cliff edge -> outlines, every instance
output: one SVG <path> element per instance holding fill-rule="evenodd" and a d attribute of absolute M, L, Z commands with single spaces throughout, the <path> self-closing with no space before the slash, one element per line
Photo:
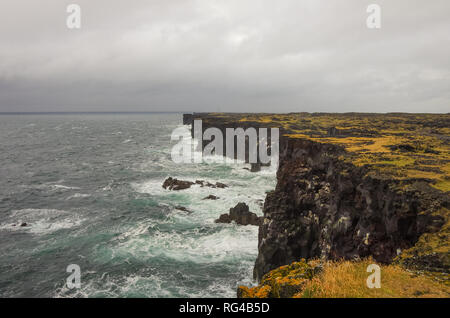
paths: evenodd
<path fill-rule="evenodd" d="M 277 268 L 302 259 L 339 260 L 357 260 L 371 256 L 376 262 L 387 264 L 395 262 L 405 267 L 441 273 L 447 278 L 450 266 L 449 226 L 450 192 L 450 114 L 315 114 L 304 113 L 282 114 L 193 114 L 193 119 L 203 119 L 205 129 L 212 126 L 221 127 L 279 127 L 281 131 L 280 150 L 280 159 L 275 190 L 267 194 L 263 210 L 264 218 L 259 230 L 258 256 L 254 268 L 254 278 L 260 281 L 264 275 Z"/>

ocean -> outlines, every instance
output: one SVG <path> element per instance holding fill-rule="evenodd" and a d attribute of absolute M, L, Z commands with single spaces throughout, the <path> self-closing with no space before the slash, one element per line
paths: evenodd
<path fill-rule="evenodd" d="M 262 215 L 262 205 L 266 192 L 275 188 L 275 172 L 269 168 L 257 173 L 248 172 L 244 163 L 229 165 L 216 163 L 176 164 L 171 159 L 171 132 L 182 125 L 182 114 L 29 114 L 25 115 L 0 115 L 0 297 L 235 297 L 237 285 L 251 285 L 253 265 L 257 255 L 258 227 L 232 224 L 217 224 L 213 221 L 241 201 L 247 203 L 253 212 Z M 162 189 L 162 182 L 169 176 L 184 180 L 201 180 L 228 184 L 225 189 L 194 186 L 181 192 Z M 71 274 L 66 269 L 71 263 L 80 267 L 80 288 L 69 288 L 65 282 Z M 202 200 L 210 194 L 217 196 L 219 200 Z M 186 207 L 192 213 L 176 210 L 177 206 Z"/>

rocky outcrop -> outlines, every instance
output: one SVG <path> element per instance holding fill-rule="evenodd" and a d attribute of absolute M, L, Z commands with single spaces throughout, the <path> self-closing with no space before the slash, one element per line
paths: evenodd
<path fill-rule="evenodd" d="M 192 213 L 192 211 L 191 211 L 185 207 L 181 206 L 176 206 L 175 209 L 178 210 L 189 213 Z"/>
<path fill-rule="evenodd" d="M 206 197 L 201 200 L 215 200 L 220 199 L 216 196 L 214 195 L 210 195 Z"/>
<path fill-rule="evenodd" d="M 295 262 L 289 265 L 282 266 L 264 275 L 259 286 L 249 288 L 245 286 L 239 286 L 237 290 L 237 298 L 291 298 L 302 292 L 309 281 L 319 273 L 322 271 L 322 265 L 316 260 L 308 261 L 302 260 L 299 262 Z"/>
<path fill-rule="evenodd" d="M 177 191 L 186 189 L 190 188 L 193 184 L 199 185 L 202 187 L 220 188 L 224 188 L 228 187 L 227 185 L 220 182 L 216 182 L 215 184 L 202 180 L 197 180 L 194 182 L 189 181 L 179 180 L 175 178 L 169 177 L 163 183 L 162 187 L 165 189 Z"/>
<path fill-rule="evenodd" d="M 318 143 L 310 140 L 286 138 L 282 140 L 276 189 L 267 195 L 264 207 L 264 221 L 259 230 L 259 251 L 254 270 L 254 277 L 259 280 L 270 270 L 302 258 L 349 259 L 371 256 L 378 262 L 389 263 L 402 251 L 411 247 L 417 242 L 422 233 L 438 231 L 444 223 L 444 218 L 434 212 L 442 206 L 449 204 L 448 196 L 439 191 L 431 189 L 426 183 L 417 182 L 404 187 L 400 181 L 378 178 L 367 175 L 364 167 L 358 168 L 339 159 L 345 149 L 335 145 Z"/>
<path fill-rule="evenodd" d="M 260 226 L 262 218 L 258 217 L 255 213 L 249 211 L 249 206 L 244 203 L 239 203 L 233 208 L 231 208 L 229 214 L 223 214 L 214 222 L 219 223 L 228 223 L 235 222 L 240 225 L 253 225 Z"/>
<path fill-rule="evenodd" d="M 191 187 L 194 183 L 189 181 L 187 181 L 179 180 L 175 178 L 169 177 L 164 182 L 162 186 L 165 189 L 177 191 L 187 189 Z"/>
<path fill-rule="evenodd" d="M 183 125 L 191 125 L 193 121 L 193 114 L 183 114 Z"/>
<path fill-rule="evenodd" d="M 447 283 L 449 279 L 448 274 L 450 266 L 450 209 L 443 208 L 435 214 L 442 216 L 447 216 L 444 224 L 439 231 L 435 232 L 434 231 L 422 234 L 422 235 L 414 246 L 409 249 L 402 251 L 400 255 L 393 262 L 414 270 L 433 272 L 436 279 L 441 280 L 442 277 Z"/>
<path fill-rule="evenodd" d="M 448 127 L 448 116 L 423 116 L 416 114 L 303 114 L 259 115 L 241 114 L 194 114 L 192 119 L 203 119 L 203 130 L 215 126 L 224 133 L 226 128 L 280 127 L 280 156 L 276 189 L 268 193 L 263 207 L 264 217 L 259 227 L 258 244 L 258 255 L 254 269 L 254 277 L 259 280 L 271 270 L 301 259 L 357 259 L 372 256 L 376 262 L 389 263 L 403 255 L 402 264 L 449 273 L 448 227 L 442 227 L 447 221 L 450 207 L 448 174 L 444 168 L 450 161 L 445 155 L 449 140 L 445 132 L 439 127 Z M 222 221 L 231 222 L 229 215 L 221 215 Z M 259 169 L 259 163 L 252 167 L 255 172 Z M 440 154 L 430 158 L 427 154 Z M 432 135 L 427 127 L 434 129 Z"/>
<path fill-rule="evenodd" d="M 195 184 L 201 185 L 199 186 L 204 187 L 219 188 L 226 188 L 229 187 L 225 184 L 220 182 L 217 182 L 214 184 L 211 183 L 203 180 L 197 180 L 196 179 Z"/>
<path fill-rule="evenodd" d="M 220 130 L 225 139 L 227 133 L 227 129 L 237 129 L 242 128 L 245 130 L 249 128 L 254 128 L 258 137 L 256 152 L 258 155 L 260 146 L 259 141 L 259 129 L 262 128 L 279 128 L 278 124 L 270 123 L 264 123 L 252 121 L 241 122 L 242 114 L 227 114 L 227 116 L 222 118 L 216 114 L 208 113 L 195 113 L 191 115 L 187 114 L 190 121 L 192 123 L 196 120 L 202 120 L 202 133 L 204 133 L 207 129 L 212 128 Z M 257 162 L 251 164 L 250 171 L 255 172 L 260 171 L 262 166 L 269 166 L 271 163 L 263 163 L 257 155 Z M 245 162 L 250 164 L 249 155 L 249 139 L 245 138 Z M 211 141 L 203 138 L 203 142 L 197 145 L 197 150 L 199 151 L 204 149 Z M 266 137 L 267 141 L 267 150 L 270 155 L 271 149 L 271 133 L 269 129 L 268 134 Z M 237 141 L 234 144 L 233 158 L 237 160 L 238 146 Z M 223 144 L 222 155 L 231 157 L 227 152 L 226 145 L 226 140 L 224 140 Z M 191 136 L 195 138 L 194 125 L 191 124 Z M 282 134 L 284 130 L 280 128 L 280 135 Z"/>

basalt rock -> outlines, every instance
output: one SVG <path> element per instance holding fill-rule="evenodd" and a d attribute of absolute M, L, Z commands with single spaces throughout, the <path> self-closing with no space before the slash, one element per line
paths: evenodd
<path fill-rule="evenodd" d="M 211 183 L 203 180 L 196 180 L 195 182 L 179 180 L 175 178 L 169 177 L 164 182 L 162 186 L 165 189 L 177 191 L 187 189 L 191 187 L 192 185 L 196 184 L 201 186 L 202 187 L 220 188 L 224 188 L 228 187 L 227 185 L 219 182 L 217 182 L 214 184 Z"/>
<path fill-rule="evenodd" d="M 219 218 L 215 220 L 215 223 L 231 223 L 232 221 L 229 214 L 221 214 Z"/>
<path fill-rule="evenodd" d="M 215 186 L 218 188 L 226 188 L 229 187 L 225 184 L 220 182 L 216 182 Z"/>
<path fill-rule="evenodd" d="M 450 159 L 447 155 L 450 138 L 447 132 L 450 115 L 446 114 L 424 116 L 419 114 L 310 114 L 304 113 L 284 114 L 208 114 L 194 113 L 193 118 L 203 120 L 203 130 L 215 126 L 225 134 L 227 128 L 249 128 L 280 127 L 280 154 L 276 189 L 267 194 L 263 209 L 264 217 L 259 227 L 258 244 L 258 255 L 254 269 L 254 275 L 258 280 L 271 270 L 303 258 L 342 259 L 356 259 L 371 256 L 379 263 L 389 263 L 403 255 L 401 262 L 409 267 L 449 272 L 448 224 L 450 204 L 450 175 L 447 169 Z M 221 215 L 222 221 L 231 222 L 231 215 Z"/>
<path fill-rule="evenodd" d="M 426 182 L 416 182 L 403 189 L 400 180 L 378 178 L 376 175 L 367 175 L 365 167 L 357 167 L 340 159 L 345 150 L 340 146 L 315 142 L 310 140 L 284 138 L 281 143 L 280 164 L 277 174 L 277 188 L 266 196 L 264 208 L 264 220 L 259 229 L 259 252 L 254 269 L 254 277 L 259 280 L 271 270 L 302 258 L 342 259 L 354 259 L 371 256 L 379 263 L 390 263 L 402 251 L 413 246 L 424 232 L 437 232 L 445 222 L 444 218 L 433 212 L 449 204 L 448 196 L 439 191 L 432 189 Z M 446 267 L 434 265 L 441 269 Z"/>
<path fill-rule="evenodd" d="M 191 187 L 194 183 L 189 181 L 187 181 L 179 180 L 175 178 L 169 177 L 164 182 L 162 186 L 165 189 L 173 190 L 175 191 L 187 189 Z"/>
<path fill-rule="evenodd" d="M 215 200 L 220 199 L 216 196 L 214 195 L 210 195 L 202 199 L 205 200 Z"/>
<path fill-rule="evenodd" d="M 261 164 L 256 163 L 252 163 L 251 165 L 250 172 L 257 172 L 261 171 Z"/>
<path fill-rule="evenodd" d="M 254 225 L 259 226 L 262 219 L 254 213 L 249 211 L 249 207 L 244 203 L 239 203 L 233 208 L 231 208 L 229 214 L 223 214 L 214 222 L 219 223 L 230 223 L 233 221 L 240 225 Z"/>
<path fill-rule="evenodd" d="M 192 213 L 192 211 L 191 211 L 185 207 L 181 206 L 176 206 L 175 209 L 185 212 L 190 213 Z"/>
<path fill-rule="evenodd" d="M 183 125 L 191 125 L 193 121 L 193 114 L 183 114 Z"/>
<path fill-rule="evenodd" d="M 208 186 L 206 187 L 217 188 L 226 188 L 229 187 L 225 184 L 220 182 L 217 182 L 214 184 L 211 183 L 203 180 L 196 180 L 195 183 L 196 184 L 200 185 L 201 187 Z"/>
<path fill-rule="evenodd" d="M 249 288 L 245 286 L 239 286 L 237 290 L 237 298 L 290 298 L 303 291 L 307 283 L 314 277 L 322 271 L 322 266 L 316 259 L 308 262 L 304 260 L 290 264 L 282 266 L 266 274 L 262 279 L 259 286 Z"/>

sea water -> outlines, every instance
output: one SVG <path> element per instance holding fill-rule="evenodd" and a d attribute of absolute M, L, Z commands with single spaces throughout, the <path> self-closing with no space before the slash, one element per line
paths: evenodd
<path fill-rule="evenodd" d="M 271 168 L 257 173 L 249 172 L 245 164 L 225 164 L 204 162 L 200 164 L 176 164 L 171 159 L 171 132 L 181 125 L 181 114 L 47 114 L 43 115 L 0 115 L 0 297 L 235 297 L 237 285 L 252 285 L 252 272 L 257 253 L 257 227 L 232 224 L 218 224 L 213 221 L 241 201 L 247 203 L 253 212 L 262 215 L 262 204 L 266 193 L 275 187 L 275 172 Z M 169 176 L 180 179 L 194 181 L 198 179 L 228 184 L 226 189 L 195 186 L 181 191 L 170 191 L 162 188 L 163 181 Z M 81 288 L 68 288 L 66 281 L 71 274 L 65 271 L 70 264 L 77 264 L 80 268 Z M 219 200 L 202 200 L 210 194 L 217 196 Z M 177 205 L 186 207 L 191 213 L 176 209 Z"/>

